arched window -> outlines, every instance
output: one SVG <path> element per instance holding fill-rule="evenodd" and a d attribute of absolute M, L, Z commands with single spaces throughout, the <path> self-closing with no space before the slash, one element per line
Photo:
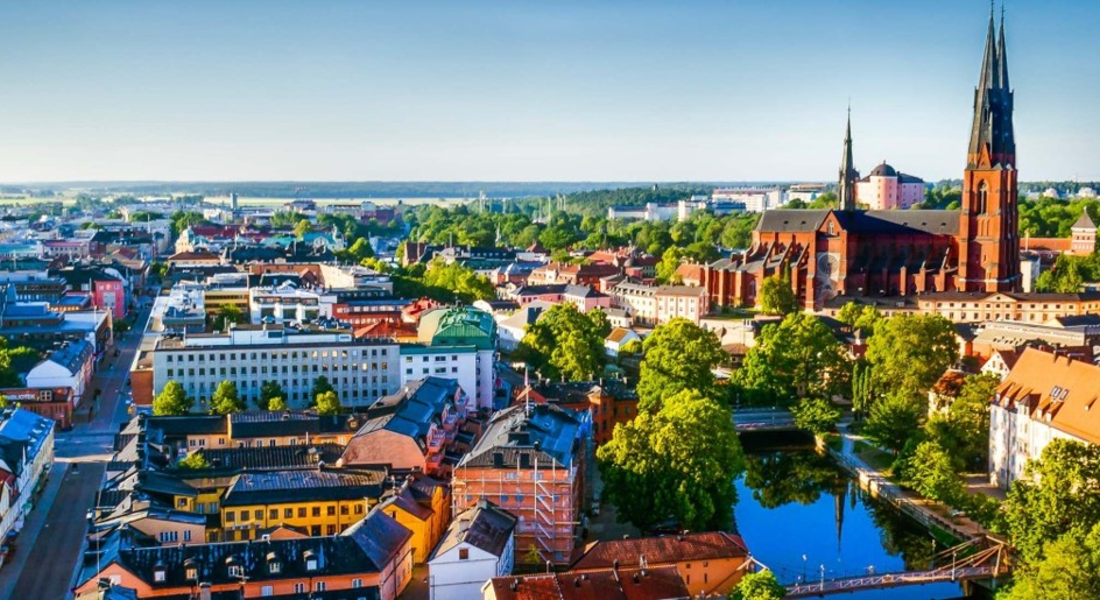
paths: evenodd
<path fill-rule="evenodd" d="M 986 182 L 982 181 L 979 186 L 977 196 L 977 210 L 978 214 L 986 214 L 988 207 L 987 203 L 988 201 L 988 188 Z"/>

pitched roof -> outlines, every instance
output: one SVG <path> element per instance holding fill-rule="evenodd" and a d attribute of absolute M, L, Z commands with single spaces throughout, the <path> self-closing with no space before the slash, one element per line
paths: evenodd
<path fill-rule="evenodd" d="M 499 577 L 489 580 L 496 600 L 597 600 L 608 599 L 637 600 L 664 600 L 690 597 L 690 593 L 676 567 L 669 566 L 643 569 L 610 569 L 580 573 L 569 572 L 537 575 Z"/>
<path fill-rule="evenodd" d="M 1089 215 L 1087 210 L 1083 211 L 1081 216 L 1073 225 L 1071 229 L 1086 229 L 1095 231 L 1097 228 Z"/>
<path fill-rule="evenodd" d="M 544 467 L 553 464 L 563 467 L 571 466 L 576 454 L 583 451 L 576 442 L 581 434 L 582 415 L 574 411 L 549 404 L 538 404 L 530 407 L 530 413 L 524 405 L 515 405 L 499 411 L 490 419 L 485 433 L 474 448 L 461 459 L 459 466 L 507 467 L 516 468 L 520 466 L 522 456 L 532 463 L 537 462 Z"/>
<path fill-rule="evenodd" d="M 1032 348 L 1027 348 L 997 390 L 1000 406 L 1007 407 L 1025 403 L 1032 419 L 1045 422 L 1056 429 L 1090 443 L 1100 443 L 1100 406 L 1095 406 L 1100 397 L 1100 368 L 1089 363 L 1051 354 Z"/>
<path fill-rule="evenodd" d="M 735 558 L 748 558 L 748 550 L 739 536 L 723 532 L 702 532 L 671 536 L 632 538 L 618 540 L 598 541 L 590 544 L 584 553 L 570 568 L 574 571 L 611 568 L 615 563 L 626 567 L 637 566 L 643 556 L 647 564 L 656 566 L 681 562 Z"/>
<path fill-rule="evenodd" d="M 516 526 L 517 518 L 486 499 L 482 498 L 477 504 L 456 516 L 448 528 L 439 544 L 433 552 L 430 560 L 449 551 L 460 544 L 465 543 L 478 548 L 494 556 L 501 556 Z"/>
<path fill-rule="evenodd" d="M 380 497 L 387 473 L 384 469 L 357 469 L 353 471 L 339 470 L 288 470 L 268 472 L 243 472 L 226 492 L 222 502 L 223 507 L 289 502 L 349 500 Z"/>
<path fill-rule="evenodd" d="M 343 445 L 330 443 L 310 446 L 300 445 L 264 446 L 255 446 L 224 448 L 204 448 L 200 450 L 206 460 L 214 465 L 251 471 L 276 470 L 295 468 L 315 468 L 320 463 L 335 464 L 343 450 Z"/>

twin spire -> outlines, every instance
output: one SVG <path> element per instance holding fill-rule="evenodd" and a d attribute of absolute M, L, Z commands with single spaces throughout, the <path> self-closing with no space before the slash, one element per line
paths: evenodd
<path fill-rule="evenodd" d="M 850 211 L 854 210 L 856 206 L 855 195 L 856 182 L 859 178 L 859 173 L 854 167 L 851 131 L 851 110 L 849 105 L 846 131 L 839 174 L 838 197 L 838 205 L 841 210 Z"/>
<path fill-rule="evenodd" d="M 1013 99 L 1009 79 L 1005 38 L 1004 11 L 1002 6 L 999 33 L 994 21 L 994 13 L 991 5 L 988 30 L 979 82 L 975 91 L 974 118 L 968 154 L 968 166 L 972 168 L 979 167 L 992 167 L 998 165 L 1015 167 L 1015 147 L 1012 121 Z M 983 150 L 988 158 L 988 164 L 977 164 L 983 162 Z"/>

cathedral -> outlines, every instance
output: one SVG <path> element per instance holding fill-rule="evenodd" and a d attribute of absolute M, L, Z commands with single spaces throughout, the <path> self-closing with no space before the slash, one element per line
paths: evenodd
<path fill-rule="evenodd" d="M 973 122 L 963 180 L 961 210 L 862 210 L 856 207 L 856 183 L 860 177 L 853 164 L 850 115 L 839 169 L 838 208 L 819 210 L 778 209 L 765 211 L 753 233 L 752 245 L 742 257 L 719 260 L 703 268 L 703 280 L 714 306 L 755 306 L 763 280 L 772 276 L 788 276 L 793 290 L 807 310 L 820 310 L 826 302 L 839 298 L 908 296 L 939 292 L 1014 292 L 1020 287 L 1019 239 L 1017 233 L 1017 173 L 1012 117 L 1013 95 L 1009 83 L 1003 14 L 998 34 L 991 14 L 980 75 L 974 97 Z"/>

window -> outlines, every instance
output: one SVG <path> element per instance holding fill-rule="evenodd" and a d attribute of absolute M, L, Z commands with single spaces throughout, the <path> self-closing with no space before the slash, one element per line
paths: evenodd
<path fill-rule="evenodd" d="M 316 582 L 315 583 L 315 591 L 326 591 L 327 586 L 326 582 L 322 581 L 318 581 Z"/>
<path fill-rule="evenodd" d="M 226 521 L 231 523 L 236 521 L 235 520 L 235 514 L 233 511 L 230 511 L 226 512 Z"/>
<path fill-rule="evenodd" d="M 294 585 L 294 592 L 297 594 L 301 594 L 305 593 L 306 584 L 303 582 L 296 582 Z"/>
<path fill-rule="evenodd" d="M 340 506 L 340 514 L 345 516 L 349 514 L 348 506 L 346 504 Z"/>
<path fill-rule="evenodd" d="M 254 520 L 259 521 L 263 520 L 263 511 L 260 509 L 256 509 L 254 512 Z"/>
<path fill-rule="evenodd" d="M 459 551 L 459 559 L 462 560 L 467 560 L 469 557 L 469 549 L 467 548 L 460 548 Z"/>
<path fill-rule="evenodd" d="M 284 517 L 285 519 L 289 519 L 293 517 L 293 509 L 289 508 L 285 508 L 287 509 L 284 509 Z"/>
<path fill-rule="evenodd" d="M 317 570 L 317 559 L 312 557 L 307 559 L 306 563 L 306 567 L 308 571 L 313 571 Z"/>
<path fill-rule="evenodd" d="M 278 519 L 278 510 L 276 509 L 273 509 L 269 510 L 269 515 L 268 519 L 273 521 Z"/>
<path fill-rule="evenodd" d="M 261 597 L 268 597 L 273 596 L 273 587 L 269 585 L 261 586 Z"/>
<path fill-rule="evenodd" d="M 336 512 L 336 507 L 333 505 L 329 505 L 326 512 L 328 517 L 329 516 L 335 516 Z"/>
<path fill-rule="evenodd" d="M 298 517 L 301 518 L 306 518 L 307 514 L 306 513 L 306 509 L 305 507 L 301 507 L 299 508 L 298 509 Z"/>
<path fill-rule="evenodd" d="M 228 571 L 229 577 L 243 577 L 243 567 L 238 565 L 229 565 Z"/>
<path fill-rule="evenodd" d="M 154 571 L 154 580 L 157 582 L 161 582 L 165 581 L 165 571 L 159 568 Z"/>
<path fill-rule="evenodd" d="M 183 533 L 183 541 L 188 542 L 192 541 L 191 540 L 191 531 L 186 529 Z"/>
<path fill-rule="evenodd" d="M 315 517 L 319 517 L 320 515 L 320 507 L 315 506 L 313 507 L 312 508 L 312 516 Z"/>
<path fill-rule="evenodd" d="M 185 579 L 193 581 L 198 579 L 198 571 L 196 567 L 187 567 L 185 571 Z"/>
<path fill-rule="evenodd" d="M 362 587 L 362 580 L 359 578 L 354 578 L 353 580 L 352 578 L 351 586 L 353 589 L 357 589 Z"/>

